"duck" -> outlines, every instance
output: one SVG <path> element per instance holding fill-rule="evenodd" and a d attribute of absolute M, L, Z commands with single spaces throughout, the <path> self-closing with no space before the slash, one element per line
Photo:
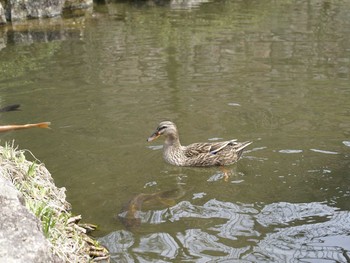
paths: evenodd
<path fill-rule="evenodd" d="M 235 139 L 218 142 L 203 142 L 195 143 L 185 146 L 181 145 L 178 130 L 175 124 L 171 121 L 161 121 L 155 131 L 147 140 L 149 142 L 153 141 L 162 136 L 166 137 L 163 148 L 163 157 L 167 163 L 177 166 L 202 167 L 213 166 L 224 166 L 236 163 L 240 158 L 245 148 L 251 144 L 251 141 L 239 142 Z"/>

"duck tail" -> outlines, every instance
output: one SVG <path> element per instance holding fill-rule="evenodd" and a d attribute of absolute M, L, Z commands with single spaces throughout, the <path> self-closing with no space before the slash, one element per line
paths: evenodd
<path fill-rule="evenodd" d="M 247 141 L 242 143 L 237 147 L 236 151 L 239 152 L 241 151 L 248 146 L 254 142 L 249 141 Z"/>

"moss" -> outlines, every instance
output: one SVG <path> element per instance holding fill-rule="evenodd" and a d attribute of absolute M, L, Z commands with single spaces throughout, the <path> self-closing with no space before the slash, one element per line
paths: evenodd
<path fill-rule="evenodd" d="M 35 158 L 31 152 L 16 149 L 13 144 L 6 144 L 4 147 L 0 146 L 0 174 L 12 182 L 15 186 L 22 194 L 24 198 L 26 207 L 42 222 L 42 229 L 45 236 L 50 242 L 52 252 L 65 262 L 87 262 L 103 260 L 108 260 L 109 258 L 107 250 L 100 246 L 97 241 L 91 239 L 86 233 L 86 228 L 82 227 L 78 224 L 82 216 L 73 216 L 71 212 L 71 205 L 66 201 L 65 188 L 57 188 L 54 183 L 50 173 L 40 161 Z M 26 160 L 25 153 L 29 153 L 34 158 L 34 162 Z"/>

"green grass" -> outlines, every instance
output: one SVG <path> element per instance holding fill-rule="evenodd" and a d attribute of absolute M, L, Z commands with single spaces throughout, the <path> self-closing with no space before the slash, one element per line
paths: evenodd
<path fill-rule="evenodd" d="M 51 242 L 51 251 L 66 262 L 89 262 L 107 258 L 108 252 L 99 246 L 95 240 L 92 245 L 85 240 L 90 238 L 85 234 L 84 229 L 77 225 L 77 220 L 72 220 L 71 205 L 66 201 L 65 188 L 57 188 L 54 183 L 50 173 L 40 161 L 36 159 L 30 151 L 26 150 L 19 150 L 12 144 L 6 143 L 4 147 L 0 147 L 0 174 L 12 182 L 15 186 L 22 194 L 24 198 L 26 207 L 41 221 L 44 235 Z M 93 248 L 104 251 L 100 257 L 92 257 Z M 34 162 L 26 160 L 25 153 L 29 153 L 34 160 Z"/>

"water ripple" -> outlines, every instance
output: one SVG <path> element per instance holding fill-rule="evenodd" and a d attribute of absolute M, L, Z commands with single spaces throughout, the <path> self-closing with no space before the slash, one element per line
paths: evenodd
<path fill-rule="evenodd" d="M 344 141 L 342 142 L 345 146 L 350 147 L 350 141 Z"/>
<path fill-rule="evenodd" d="M 299 150 L 287 149 L 286 149 L 279 150 L 279 153 L 284 153 L 288 154 L 301 153 L 303 152 L 303 150 Z"/>
<path fill-rule="evenodd" d="M 150 254 L 156 255 L 166 261 L 182 260 L 201 262 L 213 261 L 218 262 L 286 262 L 328 260 L 335 262 L 346 262 L 349 257 L 350 243 L 350 212 L 344 211 L 339 211 L 335 208 L 321 203 L 291 203 L 283 202 L 268 204 L 259 211 L 251 205 L 224 202 L 213 199 L 202 205 L 195 205 L 188 201 L 183 201 L 170 208 L 147 212 L 152 214 L 149 224 L 174 224 L 179 221 L 185 222 L 186 230 L 180 229 L 176 233 L 167 232 L 168 227 L 159 229 L 159 233 L 153 233 L 137 236 L 130 232 L 122 230 L 116 231 L 101 238 L 100 242 L 108 248 L 112 256 L 112 262 L 135 262 L 129 259 L 137 257 L 138 262 L 146 262 Z M 248 244 L 240 246 L 242 238 L 254 243 L 254 247 Z M 207 219 L 204 225 L 195 219 Z M 194 223 L 187 226 L 186 221 Z"/>
<path fill-rule="evenodd" d="M 311 151 L 325 154 L 330 154 L 335 155 L 340 153 L 337 152 L 329 151 L 317 149 L 310 149 Z"/>
<path fill-rule="evenodd" d="M 257 217 L 258 222 L 262 225 L 266 227 L 270 225 L 287 224 L 295 220 L 301 220 L 311 216 L 326 216 L 334 214 L 335 209 L 323 204 L 316 203 L 293 204 L 282 202 L 279 203 L 275 203 L 264 207 L 261 212 Z"/>

